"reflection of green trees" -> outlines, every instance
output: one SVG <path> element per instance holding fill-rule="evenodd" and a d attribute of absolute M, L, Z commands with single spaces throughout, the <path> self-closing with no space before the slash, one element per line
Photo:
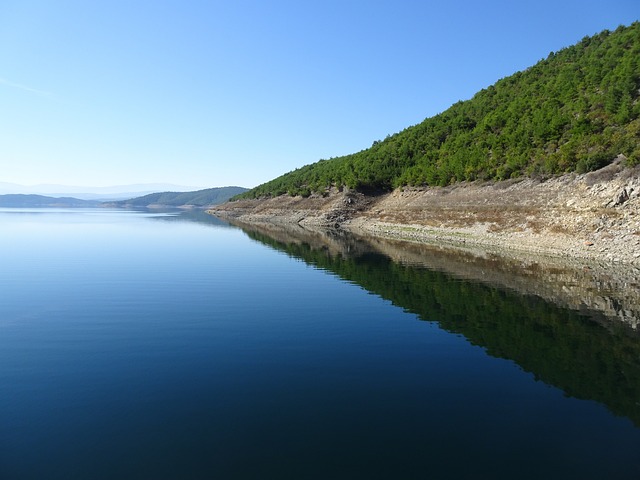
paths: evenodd
<path fill-rule="evenodd" d="M 576 45 L 554 52 L 529 69 L 506 78 L 479 92 L 470 100 L 456 103 L 446 111 L 385 139 L 360 152 L 307 165 L 255 188 L 240 197 L 256 197 L 281 194 L 306 195 L 332 186 L 360 189 L 389 189 L 403 185 L 445 185 L 463 180 L 500 179 L 539 174 L 547 175 L 575 171 L 584 172 L 598 168 L 610 162 L 619 154 L 626 155 L 630 164 L 640 164 L 640 148 L 637 140 L 640 133 L 640 23 L 636 22 L 628 27 L 620 27 L 614 32 L 605 31 L 592 37 L 586 37 Z"/>
<path fill-rule="evenodd" d="M 441 272 L 399 264 L 380 254 L 368 254 L 353 258 L 329 255 L 326 250 L 311 248 L 308 244 L 282 243 L 262 234 L 253 232 L 248 234 L 255 239 L 318 268 L 332 272 L 344 279 L 358 284 L 367 290 L 418 316 L 423 320 L 434 321 L 447 331 L 464 335 L 473 344 L 483 347 L 489 355 L 514 361 L 524 370 L 530 372 L 538 379 L 563 390 L 566 394 L 577 398 L 594 400 L 604 404 L 615 414 L 626 416 L 640 427 L 640 339 L 621 324 L 617 329 L 608 329 L 575 311 L 558 307 L 537 297 L 525 296 L 493 286 L 459 280 Z"/>

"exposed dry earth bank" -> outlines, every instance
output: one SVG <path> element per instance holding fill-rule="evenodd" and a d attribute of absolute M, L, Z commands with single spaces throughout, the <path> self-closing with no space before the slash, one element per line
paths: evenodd
<path fill-rule="evenodd" d="M 623 168 L 621 159 L 598 171 L 580 175 L 573 174 L 547 179 L 524 179 L 487 183 L 462 183 L 447 187 L 404 188 L 382 195 L 367 195 L 351 191 L 332 191 L 325 195 L 313 195 L 307 198 L 284 196 L 266 199 L 229 202 L 208 211 L 217 216 L 252 223 L 298 224 L 302 226 L 340 228 L 370 235 L 420 242 L 457 245 L 593 260 L 610 263 L 624 263 L 640 267 L 640 168 Z"/>

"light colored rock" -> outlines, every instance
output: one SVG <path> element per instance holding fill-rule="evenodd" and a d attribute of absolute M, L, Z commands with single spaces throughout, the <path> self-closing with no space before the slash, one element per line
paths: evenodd
<path fill-rule="evenodd" d="M 388 194 L 372 197 L 353 192 L 340 192 L 334 189 L 325 195 L 313 195 L 307 198 L 283 196 L 264 200 L 245 200 L 218 206 L 212 213 L 222 217 L 239 218 L 247 222 L 299 224 L 356 230 L 371 235 L 434 243 L 462 244 L 563 256 L 627 263 L 638 263 L 640 196 L 632 194 L 640 189 L 640 168 L 624 169 L 615 163 L 598 171 L 582 175 L 572 174 L 544 180 L 534 179 L 509 180 L 497 183 L 465 183 L 447 187 L 412 188 L 406 187 Z M 624 190 L 628 198 L 618 205 L 610 199 L 618 199 Z M 592 242 L 598 248 L 585 248 L 585 242 Z M 638 238 L 633 241 L 624 235 L 629 233 Z"/>

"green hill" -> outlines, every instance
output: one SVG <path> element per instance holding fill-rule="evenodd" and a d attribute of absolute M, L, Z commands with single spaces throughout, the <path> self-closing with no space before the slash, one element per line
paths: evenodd
<path fill-rule="evenodd" d="M 190 192 L 168 192 L 154 193 L 132 199 L 110 203 L 110 205 L 122 207 L 146 207 L 152 205 L 176 207 L 190 205 L 188 206 L 203 207 L 224 203 L 232 197 L 247 191 L 247 188 L 231 186 L 229 187 L 223 187 L 206 189 Z"/>
<path fill-rule="evenodd" d="M 548 175 L 595 170 L 609 163 L 620 154 L 626 156 L 628 165 L 640 164 L 640 22 L 635 22 L 629 26 L 583 38 L 578 44 L 555 52 L 528 69 L 501 80 L 479 92 L 470 100 L 458 102 L 444 112 L 373 144 L 369 149 L 305 166 L 261 185 L 243 194 L 238 198 L 255 198 L 285 194 L 306 196 L 314 192 L 323 192 L 330 186 L 367 190 L 388 190 L 405 185 L 448 185 L 459 181 L 498 180 L 523 176 Z"/>

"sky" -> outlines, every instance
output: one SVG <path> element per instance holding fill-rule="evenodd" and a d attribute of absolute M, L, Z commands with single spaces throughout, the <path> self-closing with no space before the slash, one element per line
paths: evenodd
<path fill-rule="evenodd" d="M 432 116 L 503 78 L 532 65 L 552 52 L 576 43 L 586 36 L 640 20 L 640 5 L 637 0 L 440 1 L 272 0 L 189 0 L 0 0 L 0 182 L 100 186 L 151 183 L 167 183 L 204 188 L 231 185 L 253 187 L 306 164 L 367 149 L 374 142 Z"/>

